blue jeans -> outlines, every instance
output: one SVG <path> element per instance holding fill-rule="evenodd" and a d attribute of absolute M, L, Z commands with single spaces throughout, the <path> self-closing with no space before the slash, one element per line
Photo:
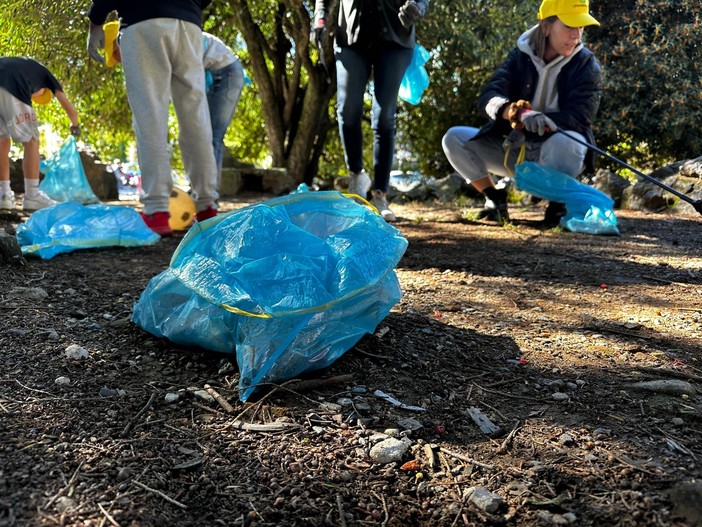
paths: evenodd
<path fill-rule="evenodd" d="M 207 94 L 213 138 L 213 145 L 218 174 L 217 180 L 218 188 L 221 180 L 224 140 L 227 129 L 233 118 L 244 84 L 244 76 L 242 64 L 237 61 L 225 67 L 211 72 L 213 82 Z"/>
<path fill-rule="evenodd" d="M 373 96 L 371 126 L 374 133 L 373 161 L 374 167 L 374 185 L 375 189 L 387 192 L 394 155 L 395 119 L 399 87 L 405 72 L 412 59 L 413 49 L 403 47 L 391 42 L 383 42 L 381 46 L 369 51 L 348 47 L 338 47 L 335 50 L 337 79 L 337 113 L 340 133 L 348 169 L 352 172 L 360 172 L 363 168 L 363 154 L 362 117 L 364 106 L 364 95 L 372 72 L 373 78 Z"/>

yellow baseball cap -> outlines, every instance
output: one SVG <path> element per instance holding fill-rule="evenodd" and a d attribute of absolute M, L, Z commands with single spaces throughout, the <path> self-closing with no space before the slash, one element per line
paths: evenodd
<path fill-rule="evenodd" d="M 105 45 L 104 49 L 105 65 L 112 68 L 117 61 L 114 56 L 114 46 L 119 33 L 120 23 L 119 21 L 112 21 L 103 25 L 103 29 L 105 36 Z"/>
<path fill-rule="evenodd" d="M 54 93 L 48 88 L 43 88 L 43 91 L 40 93 L 32 95 L 32 101 L 37 104 L 44 105 L 48 104 L 52 100 Z"/>
<path fill-rule="evenodd" d="M 591 25 L 601 25 L 598 21 L 589 14 L 589 0 L 543 0 L 537 16 L 538 20 L 543 20 L 555 15 L 566 25 L 570 27 L 583 27 Z"/>

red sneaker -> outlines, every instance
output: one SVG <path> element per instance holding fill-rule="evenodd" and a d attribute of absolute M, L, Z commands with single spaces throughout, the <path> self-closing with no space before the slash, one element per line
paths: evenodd
<path fill-rule="evenodd" d="M 150 229 L 163 237 L 167 237 L 172 236 L 172 230 L 169 225 L 170 214 L 167 212 L 156 212 L 156 213 L 148 215 L 140 213 L 143 220 Z"/>
<path fill-rule="evenodd" d="M 218 213 L 217 210 L 210 206 L 206 209 L 196 213 L 196 221 L 201 222 L 211 218 L 216 217 Z"/>

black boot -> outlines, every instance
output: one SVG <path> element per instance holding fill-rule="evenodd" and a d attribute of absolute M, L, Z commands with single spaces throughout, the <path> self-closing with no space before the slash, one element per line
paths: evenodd
<path fill-rule="evenodd" d="M 492 203 L 492 206 L 488 205 L 476 215 L 477 219 L 484 219 L 495 222 L 502 225 L 510 222 L 507 205 L 507 191 L 504 189 L 498 189 L 493 187 L 489 187 L 482 192 Z"/>
<path fill-rule="evenodd" d="M 556 227 L 560 224 L 560 220 L 568 213 L 566 207 L 563 203 L 555 202 L 549 202 L 545 212 L 543 223 L 545 227 L 550 228 Z"/>

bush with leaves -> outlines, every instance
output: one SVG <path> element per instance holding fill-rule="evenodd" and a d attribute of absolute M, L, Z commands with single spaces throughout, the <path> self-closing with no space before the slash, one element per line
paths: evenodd
<path fill-rule="evenodd" d="M 596 135 L 600 144 L 609 147 L 631 162 L 641 166 L 661 164 L 672 160 L 693 158 L 702 154 L 702 135 L 698 133 L 702 104 L 702 4 L 697 0 L 660 0 L 652 1 L 629 0 L 622 2 L 593 2 L 592 12 L 602 25 L 587 32 L 591 47 L 602 63 L 605 76 L 605 89 L 602 104 L 596 122 Z"/>

